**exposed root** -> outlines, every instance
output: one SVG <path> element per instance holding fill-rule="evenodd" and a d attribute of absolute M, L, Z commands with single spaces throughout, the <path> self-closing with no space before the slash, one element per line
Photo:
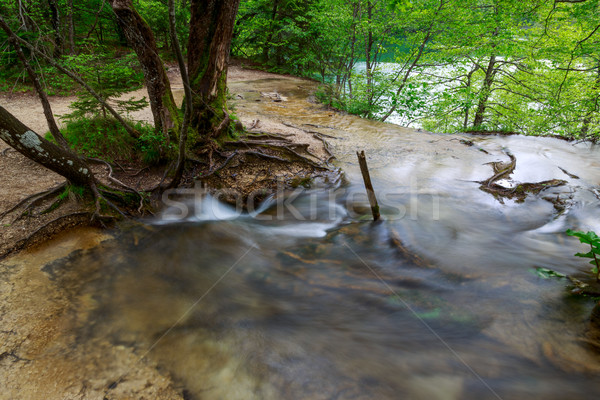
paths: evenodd
<path fill-rule="evenodd" d="M 253 155 L 257 157 L 263 158 L 271 160 L 275 160 L 286 163 L 292 163 L 292 161 L 288 160 L 275 156 L 264 153 L 259 151 L 255 151 L 249 150 L 250 151 L 245 151 L 244 154 L 249 155 Z"/>
<path fill-rule="evenodd" d="M 508 155 L 511 161 L 510 163 L 494 162 L 488 164 L 491 164 L 495 174 L 487 180 L 480 183 L 489 187 L 497 181 L 501 179 L 506 178 L 513 173 L 516 166 L 516 157 L 508 152 L 506 154 Z"/>
<path fill-rule="evenodd" d="M 318 131 L 306 129 L 302 127 L 290 123 L 284 122 L 283 121 L 283 125 L 309 133 L 314 135 L 318 135 L 327 138 L 339 140 L 341 138 L 323 133 Z M 326 129 L 335 129 L 331 127 L 330 127 L 311 124 L 303 124 L 306 126 L 313 126 L 317 128 Z"/>
<path fill-rule="evenodd" d="M 2 156 L 6 157 L 9 151 L 13 151 L 17 152 L 11 147 L 7 147 L 9 148 L 4 149 L 1 153 Z"/>
<path fill-rule="evenodd" d="M 238 154 L 237 150 L 227 157 L 225 161 L 223 162 L 221 166 L 212 170 L 207 174 L 202 176 L 202 178 L 207 178 L 213 175 L 226 167 L 234 157 L 238 155 Z"/>
<path fill-rule="evenodd" d="M 419 267 L 424 267 L 429 268 L 430 266 L 420 257 L 406 248 L 400 236 L 396 230 L 390 227 L 390 243 L 399 253 L 402 257 L 411 263 Z"/>
<path fill-rule="evenodd" d="M 274 133 L 267 133 L 255 131 L 246 135 L 247 138 L 256 139 L 265 139 L 286 140 L 290 140 L 288 139 L 290 136 L 294 136 L 294 134 Z"/>
<path fill-rule="evenodd" d="M 101 194 L 103 193 L 107 195 L 115 196 L 115 194 L 109 191 L 105 190 L 100 190 L 94 185 L 92 189 L 95 199 L 95 205 L 96 209 L 91 219 L 100 221 L 108 219 L 111 220 L 115 218 L 109 215 L 105 215 L 101 214 L 101 200 L 105 202 L 111 208 L 124 218 L 127 218 L 127 215 L 118 207 Z"/>
<path fill-rule="evenodd" d="M 279 139 L 281 140 L 243 140 L 232 142 L 228 142 L 224 145 L 227 147 L 242 149 L 247 149 L 249 150 L 259 148 L 263 148 L 271 150 L 277 153 L 281 153 L 290 156 L 290 161 L 298 161 L 317 169 L 327 170 L 329 169 L 318 164 L 309 158 L 299 153 L 296 149 L 300 150 L 313 157 L 318 159 L 319 158 L 308 150 L 308 144 L 297 144 L 288 140 Z"/>
<path fill-rule="evenodd" d="M 228 112 L 224 109 L 223 110 L 222 109 L 224 116 L 223 120 L 220 123 L 214 130 L 211 136 L 212 137 L 220 137 L 223 132 L 228 128 L 231 121 L 231 118 Z"/>
<path fill-rule="evenodd" d="M 258 119 L 254 120 L 253 119 L 251 126 L 247 129 L 250 131 L 259 127 L 260 123 L 260 120 Z"/>
<path fill-rule="evenodd" d="M 331 151 L 328 143 L 324 138 L 319 135 L 315 134 L 313 134 L 313 137 L 316 139 L 320 140 L 323 144 L 323 146 L 325 150 L 328 155 L 328 159 L 325 161 L 328 163 L 333 159 L 335 159 L 335 157 Z"/>
<path fill-rule="evenodd" d="M 44 192 L 37 193 L 27 197 L 14 206 L 10 209 L 0 214 L 0 220 L 15 211 L 24 206 L 23 212 L 14 220 L 16 221 L 21 218 L 31 209 L 45 200 L 55 195 L 62 190 L 66 188 L 67 183 L 65 182 Z"/>
<path fill-rule="evenodd" d="M 125 184 L 112 176 L 113 172 L 112 166 L 107 161 L 95 158 L 88 158 L 88 160 L 94 162 L 103 164 L 107 167 L 109 172 L 108 175 L 108 179 L 112 182 L 116 184 L 121 186 L 125 190 L 134 193 L 138 195 L 140 199 L 140 203 L 138 209 L 138 213 L 142 212 L 144 204 L 144 198 L 142 194 L 137 190 Z M 125 171 L 120 165 L 118 166 L 124 171 Z"/>

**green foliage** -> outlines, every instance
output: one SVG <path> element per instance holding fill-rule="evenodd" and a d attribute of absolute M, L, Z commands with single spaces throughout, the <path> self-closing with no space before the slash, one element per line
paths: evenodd
<path fill-rule="evenodd" d="M 589 262 L 594 266 L 593 271 L 596 275 L 597 280 L 600 281 L 600 263 L 598 257 L 600 254 L 600 238 L 595 232 L 591 231 L 586 232 L 580 231 L 574 231 L 570 229 L 566 231 L 567 235 L 572 236 L 579 238 L 580 242 L 586 244 L 590 245 L 590 251 L 586 253 L 576 253 L 575 256 L 585 258 L 589 258 L 593 260 Z"/>
<path fill-rule="evenodd" d="M 567 276 L 563 274 L 547 268 L 539 267 L 535 267 L 534 271 L 537 276 L 544 279 L 557 278 L 564 278 Z"/>
<path fill-rule="evenodd" d="M 470 130 L 509 131 L 533 135 L 559 135 L 571 138 L 595 140 L 600 139 L 600 58 L 597 23 L 600 18 L 600 0 L 588 0 L 573 2 L 545 2 L 537 0 L 473 0 L 451 1 L 426 0 L 412 1 L 384 0 L 313 0 L 306 2 L 287 0 L 250 0 L 241 3 L 232 50 L 236 55 L 261 61 L 278 72 L 288 72 L 319 79 L 323 84 L 317 94 L 318 99 L 333 107 L 369 118 L 384 119 L 391 115 L 396 123 L 407 125 L 417 124 L 431 131 L 453 132 Z"/>
<path fill-rule="evenodd" d="M 165 136 L 157 132 L 153 129 L 148 128 L 143 131 L 143 133 L 138 140 L 137 147 L 143 162 L 150 165 L 159 163 L 163 153 L 163 149 L 165 145 Z"/>
<path fill-rule="evenodd" d="M 99 116 L 89 119 L 80 119 L 68 121 L 63 131 L 65 137 L 74 150 L 89 157 L 99 157 L 108 161 L 125 160 L 139 160 L 150 164 L 160 161 L 161 147 L 164 143 L 164 136 L 156 134 L 153 127 L 140 123 L 135 123 L 134 128 L 143 134 L 138 140 L 132 138 L 119 122 L 111 118 L 105 118 Z"/>

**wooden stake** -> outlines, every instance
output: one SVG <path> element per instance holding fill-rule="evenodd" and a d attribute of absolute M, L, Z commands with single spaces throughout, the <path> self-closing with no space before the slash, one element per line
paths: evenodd
<path fill-rule="evenodd" d="M 380 215 L 378 203 L 375 194 L 371 181 L 366 159 L 364 151 L 357 152 L 357 154 L 359 163 L 365 186 L 370 204 L 374 220 L 376 221 L 380 219 Z"/>

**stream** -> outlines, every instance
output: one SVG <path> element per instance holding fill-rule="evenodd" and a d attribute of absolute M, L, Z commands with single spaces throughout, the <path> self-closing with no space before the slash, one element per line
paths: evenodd
<path fill-rule="evenodd" d="M 346 183 L 332 190 L 317 184 L 308 189 L 289 191 L 268 200 L 250 215 L 206 195 L 197 194 L 142 225 L 124 226 L 113 239 L 85 252 L 77 252 L 46 267 L 50 272 L 93 265 L 102 272 L 83 286 L 73 313 L 78 315 L 77 337 L 105 337 L 116 345 L 129 345 L 170 373 L 189 399 L 587 399 L 599 396 L 600 353 L 586 340 L 593 301 L 570 295 L 565 279 L 543 279 L 534 268 L 541 267 L 567 274 L 582 274 L 589 265 L 572 254 L 586 248 L 564 233 L 568 228 L 600 231 L 600 204 L 597 191 L 600 174 L 600 151 L 589 144 L 534 137 L 475 137 L 431 134 L 330 112 L 310 99 L 313 83 L 299 79 L 267 79 L 230 84 L 239 112 L 259 119 L 263 114 L 326 135 L 337 166 L 345 172 Z M 508 150 L 518 159 L 513 181 L 528 183 L 560 178 L 568 183 L 529 196 L 521 203 L 508 199 L 501 201 L 479 189 L 480 183 L 494 174 L 488 162 L 508 161 Z M 355 151 L 365 149 L 384 221 L 372 224 Z M 260 92 L 279 92 L 287 101 L 274 102 L 260 96 Z M 555 207 L 557 197 L 563 205 L 560 212 Z"/>

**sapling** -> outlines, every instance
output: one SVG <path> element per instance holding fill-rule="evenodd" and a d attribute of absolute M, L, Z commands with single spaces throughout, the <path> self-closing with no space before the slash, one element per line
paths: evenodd
<path fill-rule="evenodd" d="M 600 238 L 595 232 L 591 231 L 585 233 L 582 231 L 574 231 L 569 228 L 566 232 L 568 236 L 573 236 L 578 237 L 581 243 L 585 243 L 590 245 L 590 252 L 586 253 L 576 253 L 575 256 L 586 258 L 591 258 L 590 265 L 591 263 L 594 267 L 593 271 L 596 273 L 596 278 L 597 282 L 600 282 L 600 265 L 598 257 L 600 254 Z"/>

